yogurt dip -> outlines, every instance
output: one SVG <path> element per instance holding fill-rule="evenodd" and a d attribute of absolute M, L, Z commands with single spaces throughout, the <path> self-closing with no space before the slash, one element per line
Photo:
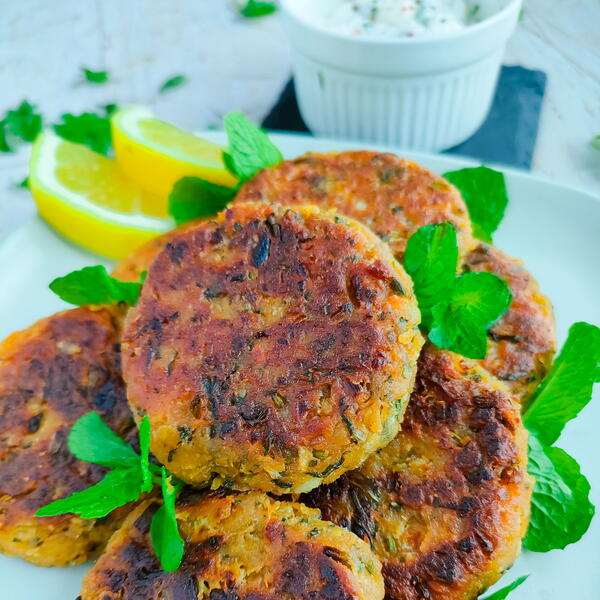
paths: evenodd
<path fill-rule="evenodd" d="M 479 5 L 469 0 L 316 0 L 306 3 L 310 8 L 312 21 L 331 31 L 352 35 L 388 39 L 429 35 L 457 31 L 465 28 L 478 20 Z"/>

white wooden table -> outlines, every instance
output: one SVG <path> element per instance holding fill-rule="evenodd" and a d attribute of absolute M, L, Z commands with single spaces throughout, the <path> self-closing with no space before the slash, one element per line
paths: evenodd
<path fill-rule="evenodd" d="M 230 0 L 0 0 L 0 114 L 25 98 L 38 105 L 50 122 L 63 112 L 81 112 L 112 101 L 119 104 L 138 103 L 149 105 L 162 117 L 192 130 L 219 125 L 222 115 L 231 110 L 243 110 L 257 121 L 266 114 L 289 76 L 289 50 L 277 16 L 249 21 L 238 17 Z M 525 0 L 525 15 L 509 46 L 505 62 L 544 70 L 549 76 L 533 170 L 541 175 L 600 194 L 600 152 L 591 149 L 589 140 L 600 132 L 600 2 L 596 0 Z M 35 210 L 28 192 L 13 186 L 26 175 L 28 147 L 15 154 L 0 154 L 0 239 L 18 226 Z M 110 84 L 94 86 L 81 82 L 80 66 L 110 71 Z M 161 96 L 156 92 L 162 81 L 179 72 L 188 76 L 188 84 Z"/>

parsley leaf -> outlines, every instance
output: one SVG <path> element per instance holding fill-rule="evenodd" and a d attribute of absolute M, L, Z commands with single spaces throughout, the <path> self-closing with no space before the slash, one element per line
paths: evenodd
<path fill-rule="evenodd" d="M 169 213 L 174 219 L 178 226 L 193 219 L 201 217 L 212 216 L 221 211 L 233 198 L 236 193 L 235 189 L 215 184 L 196 177 L 184 177 L 175 184 L 168 198 Z"/>
<path fill-rule="evenodd" d="M 110 429 L 97 412 L 90 412 L 79 418 L 73 425 L 68 437 L 68 448 L 80 460 L 112 468 L 118 467 L 129 468 L 134 468 L 139 464 L 140 458 L 130 445 Z"/>
<path fill-rule="evenodd" d="M 524 424 L 544 444 L 549 446 L 558 439 L 566 423 L 575 418 L 591 399 L 593 387 L 600 367 L 600 328 L 582 321 L 571 325 L 567 339 L 550 372 L 538 388 L 530 406 L 524 416 Z"/>
<path fill-rule="evenodd" d="M 257 0 L 248 0 L 245 4 L 239 8 L 239 12 L 246 18 L 253 18 L 265 16 L 274 13 L 277 9 L 277 8 L 274 2 L 261 1 Z"/>
<path fill-rule="evenodd" d="M 266 133 L 250 121 L 246 116 L 241 113 L 234 112 L 225 116 L 224 125 L 228 136 L 229 152 L 224 154 L 224 161 L 227 168 L 242 182 L 250 179 L 265 168 L 274 166 L 283 160 L 283 156 L 279 150 L 271 141 Z"/>
<path fill-rule="evenodd" d="M 61 118 L 63 123 L 54 124 L 54 129 L 58 136 L 72 142 L 82 144 L 94 151 L 103 155 L 108 156 L 112 148 L 112 139 L 109 116 L 113 110 L 111 105 L 105 106 L 105 115 L 103 116 L 96 113 L 86 112 L 79 115 L 68 114 L 63 114 Z"/>
<path fill-rule="evenodd" d="M 107 71 L 95 71 L 82 67 L 82 71 L 86 81 L 91 83 L 98 84 L 102 84 L 108 82 L 109 76 Z"/>
<path fill-rule="evenodd" d="M 532 498 L 530 522 L 523 544 L 529 550 L 536 552 L 545 552 L 555 549 L 562 549 L 580 539 L 588 529 L 595 511 L 594 507 L 589 500 L 590 484 L 581 472 L 578 463 L 562 449 L 555 447 L 544 447 L 534 434 L 529 435 L 529 456 L 528 469 L 530 474 L 535 477 L 535 484 Z"/>
<path fill-rule="evenodd" d="M 469 358 L 478 359 L 486 357 L 487 348 L 487 330 L 508 308 L 512 299 L 512 295 L 505 281 L 493 274 L 485 272 L 474 272 L 465 274 L 455 279 L 449 298 L 432 307 L 433 322 L 429 334 L 429 339 L 440 348 L 451 350 Z"/>
<path fill-rule="evenodd" d="M 3 121 L 6 132 L 17 138 L 27 142 L 33 142 L 42 129 L 42 118 L 40 114 L 36 112 L 36 107 L 28 103 L 25 99 L 16 109 L 7 111 Z"/>
<path fill-rule="evenodd" d="M 422 227 L 413 234 L 408 241 L 405 254 L 404 263 L 407 273 L 411 276 L 421 312 L 424 326 L 431 327 L 431 308 L 442 299 L 447 290 L 451 288 L 455 278 L 458 259 L 458 249 L 455 228 L 449 222 L 439 225 L 430 225 Z"/>
<path fill-rule="evenodd" d="M 160 561 L 162 568 L 167 572 L 174 572 L 180 566 L 184 551 L 184 542 L 180 535 L 175 512 L 175 500 L 181 486 L 180 484 L 174 485 L 171 477 L 163 466 L 162 468 L 162 484 L 163 504 L 154 515 L 151 524 L 151 537 L 154 549 Z"/>
<path fill-rule="evenodd" d="M 153 488 L 152 474 L 150 466 L 149 457 L 150 452 L 149 450 L 151 434 L 149 417 L 146 414 L 139 425 L 140 457 L 140 465 L 142 476 L 141 492 L 150 492 Z"/>
<path fill-rule="evenodd" d="M 140 495 L 141 481 L 141 476 L 139 468 L 124 469 L 120 468 L 109 471 L 99 483 L 84 490 L 77 492 L 66 498 L 55 501 L 41 508 L 36 512 L 36 516 L 42 517 L 73 513 L 87 519 L 101 518 L 106 516 L 115 509 L 138 499 Z"/>
<path fill-rule="evenodd" d="M 518 578 L 509 585 L 504 587 L 492 594 L 482 600 L 505 600 L 509 594 L 523 583 L 528 579 L 529 575 L 525 575 Z"/>
<path fill-rule="evenodd" d="M 135 305 L 139 297 L 142 284 L 133 282 L 123 282 L 108 275 L 105 266 L 98 265 L 83 268 L 72 272 L 62 277 L 54 279 L 49 285 L 50 289 L 66 302 L 76 305 L 105 304 L 112 304 L 124 302 L 130 305 Z"/>
<path fill-rule="evenodd" d="M 29 176 L 25 176 L 20 182 L 16 183 L 16 187 L 23 189 L 29 189 Z"/>
<path fill-rule="evenodd" d="M 474 236 L 486 242 L 492 243 L 492 235 L 499 225 L 504 215 L 508 200 L 504 175 L 499 172 L 484 166 L 473 168 L 467 168 L 445 173 L 444 177 L 459 189 L 466 204 L 472 221 Z"/>
<path fill-rule="evenodd" d="M 168 79 L 160 86 L 159 91 L 161 94 L 167 91 L 178 87 L 182 85 L 187 82 L 186 76 L 182 74 L 178 74 Z"/>

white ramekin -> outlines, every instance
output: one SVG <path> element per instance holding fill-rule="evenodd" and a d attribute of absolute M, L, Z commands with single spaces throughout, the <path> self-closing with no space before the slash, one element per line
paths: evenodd
<path fill-rule="evenodd" d="M 302 11 L 303 0 L 281 0 L 284 21 L 293 50 L 293 68 L 300 111 L 308 127 L 317 135 L 380 143 L 418 150 L 439 151 L 453 146 L 467 139 L 481 126 L 490 109 L 506 44 L 516 25 L 522 0 L 480 0 L 483 14 L 491 16 L 460 31 L 442 35 L 385 40 L 346 35 L 329 31 L 310 21 Z"/>

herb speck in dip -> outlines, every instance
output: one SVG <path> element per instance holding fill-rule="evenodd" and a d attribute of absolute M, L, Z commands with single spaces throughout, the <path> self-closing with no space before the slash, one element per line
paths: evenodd
<path fill-rule="evenodd" d="M 319 2 L 308 2 L 307 6 L 314 10 L 314 16 L 320 25 L 334 32 L 360 36 L 382 38 L 399 38 L 451 32 L 460 30 L 477 21 L 479 16 L 479 5 L 467 0 L 319 0 Z"/>

